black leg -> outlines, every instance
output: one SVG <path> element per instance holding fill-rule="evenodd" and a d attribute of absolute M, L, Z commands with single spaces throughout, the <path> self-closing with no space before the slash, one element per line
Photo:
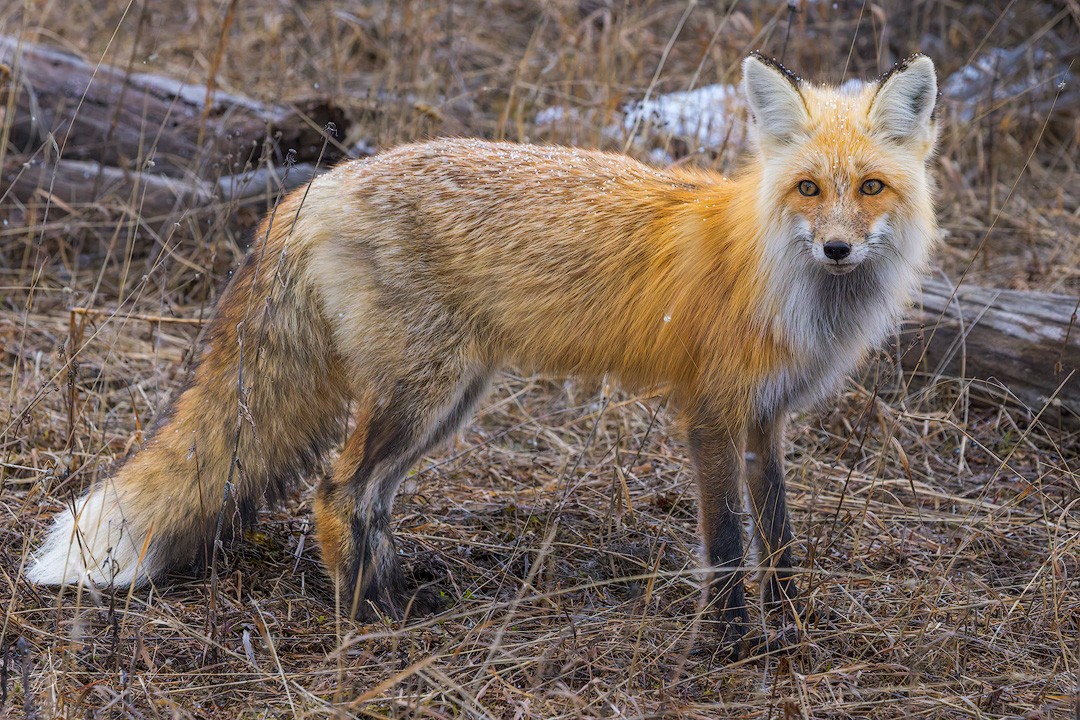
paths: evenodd
<path fill-rule="evenodd" d="M 438 608 L 436 593 L 407 587 L 391 529 L 391 512 L 397 489 L 409 470 L 424 454 L 450 436 L 467 417 L 486 387 L 489 373 L 477 371 L 463 378 L 417 372 L 406 382 L 400 380 L 386 399 L 371 395 L 359 410 L 357 431 L 346 444 L 333 474 L 320 488 L 316 500 L 316 520 L 326 562 L 338 579 L 343 609 L 353 615 L 364 616 L 370 602 L 391 617 L 430 613 Z"/>
<path fill-rule="evenodd" d="M 782 418 L 769 418 L 749 425 L 747 439 L 748 461 L 747 479 L 751 497 L 754 524 L 762 542 L 766 567 L 766 582 L 763 589 L 767 606 L 775 607 L 787 602 L 795 602 L 799 593 L 794 579 L 792 547 L 794 540 L 786 507 L 783 459 L 784 422 Z"/>
<path fill-rule="evenodd" d="M 698 476 L 701 530 L 704 543 L 705 560 L 709 573 L 705 589 L 709 601 L 723 625 L 723 642 L 726 650 L 740 658 L 745 652 L 743 640 L 748 620 L 743 587 L 744 557 L 739 516 L 741 478 L 743 470 L 743 439 L 741 433 L 731 431 L 718 423 L 695 417 L 690 432 L 690 447 Z"/>

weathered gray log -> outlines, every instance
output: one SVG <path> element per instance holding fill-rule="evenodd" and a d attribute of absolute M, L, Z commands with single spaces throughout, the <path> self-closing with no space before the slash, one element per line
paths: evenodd
<path fill-rule="evenodd" d="M 1013 123 L 1041 124 L 1048 118 L 1053 123 L 1070 124 L 1080 104 L 1080 88 L 1066 76 L 1070 65 L 1077 59 L 1077 47 L 1062 46 L 1055 38 L 1048 38 L 1047 43 L 1059 45 L 1056 53 L 1026 42 L 1010 49 L 990 48 L 943 80 L 940 90 L 958 122 L 969 123 L 990 112 L 1002 122 L 1008 120 Z"/>
<path fill-rule="evenodd" d="M 1080 419 L 1080 323 L 1077 319 L 1078 297 L 1025 291 L 1002 290 L 962 285 L 954 293 L 951 285 L 939 279 L 929 279 L 923 284 L 921 300 L 902 332 L 901 346 L 904 351 L 900 364 L 906 376 L 924 380 L 945 377 L 987 380 L 971 385 L 975 397 L 1023 405 L 1046 422 L 1064 422 L 1074 426 Z"/>
<path fill-rule="evenodd" d="M 268 152 L 279 161 L 292 149 L 298 162 L 315 162 L 324 147 L 323 127 L 333 121 L 339 138 L 344 137 L 348 122 L 342 111 L 319 97 L 288 107 L 258 103 L 251 99 L 215 90 L 207 103 L 206 87 L 158 75 L 129 72 L 116 66 L 92 64 L 73 54 L 0 35 L 0 63 L 11 70 L 7 91 L 16 94 L 9 141 L 19 154 L 31 155 L 44 145 L 63 146 L 63 159 L 92 161 L 129 170 L 143 171 L 152 163 L 155 174 L 204 177 L 238 173 Z M 326 163 L 344 155 L 336 146 L 330 144 L 323 159 Z"/>
<path fill-rule="evenodd" d="M 38 161 L 25 163 L 17 159 L 6 164 L 1 185 L 6 188 L 2 194 L 24 203 L 41 205 L 50 201 L 57 210 L 68 208 L 77 209 L 89 205 L 131 208 L 145 222 L 174 219 L 178 215 L 214 213 L 252 206 L 258 207 L 260 211 L 274 201 L 282 191 L 288 191 L 309 181 L 317 171 L 312 163 L 270 167 L 266 166 L 212 180 L 173 177 L 145 172 L 140 173 L 90 161 L 64 160 L 51 164 Z"/>

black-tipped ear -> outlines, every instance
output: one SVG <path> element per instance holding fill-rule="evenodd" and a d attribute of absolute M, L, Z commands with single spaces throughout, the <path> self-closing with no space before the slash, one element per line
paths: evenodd
<path fill-rule="evenodd" d="M 799 79 L 778 63 L 755 53 L 747 57 L 742 64 L 743 75 L 742 86 L 750 108 L 759 144 L 775 143 L 784 144 L 790 142 L 795 137 L 806 133 L 809 119 L 804 102 L 799 90 Z"/>
<path fill-rule="evenodd" d="M 937 81 L 933 62 L 925 55 L 913 55 L 893 68 L 881 80 L 868 114 L 868 119 L 871 133 L 899 143 L 932 144 L 936 137 L 936 124 L 934 118 L 934 110 L 937 98 Z"/>

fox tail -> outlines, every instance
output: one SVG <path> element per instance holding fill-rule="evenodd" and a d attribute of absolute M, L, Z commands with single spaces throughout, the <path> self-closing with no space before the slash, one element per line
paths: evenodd
<path fill-rule="evenodd" d="M 211 558 L 214 540 L 251 520 L 261 503 L 281 497 L 292 479 L 311 468 L 335 439 L 340 438 L 347 403 L 346 382 L 333 352 L 333 337 L 304 260 L 310 247 L 333 229 L 322 227 L 312 212 L 301 216 L 301 195 L 286 197 L 260 230 L 259 238 L 222 297 L 207 330 L 204 350 L 190 386 L 175 398 L 142 449 L 109 478 L 94 485 L 56 517 L 27 574 L 32 583 L 54 585 L 88 582 L 100 586 L 140 585 L 172 568 Z"/>

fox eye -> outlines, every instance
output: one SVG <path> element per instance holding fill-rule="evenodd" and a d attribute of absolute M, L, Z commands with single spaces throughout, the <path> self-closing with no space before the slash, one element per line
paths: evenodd
<path fill-rule="evenodd" d="M 804 196 L 810 197 L 818 195 L 820 191 L 819 187 L 813 182 L 809 180 L 803 180 L 798 183 L 798 191 Z"/>
<path fill-rule="evenodd" d="M 861 193 L 865 195 L 875 195 L 881 192 L 885 186 L 882 181 L 875 179 L 867 179 L 862 185 L 860 189 Z"/>

